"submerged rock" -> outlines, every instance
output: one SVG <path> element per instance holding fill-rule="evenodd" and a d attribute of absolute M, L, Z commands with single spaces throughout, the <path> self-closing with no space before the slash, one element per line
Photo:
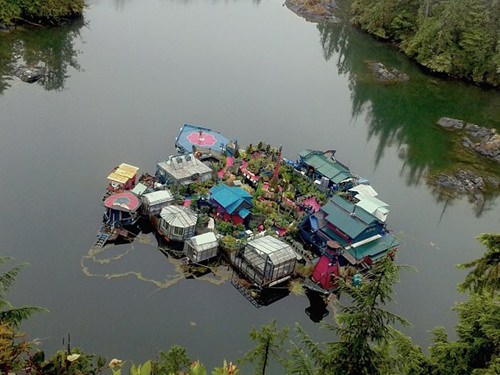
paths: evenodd
<path fill-rule="evenodd" d="M 383 63 L 370 61 L 367 63 L 371 69 L 374 77 L 379 81 L 385 83 L 392 83 L 408 81 L 410 77 L 406 74 L 394 68 L 387 68 Z"/>
<path fill-rule="evenodd" d="M 447 189 L 456 194 L 475 193 L 484 189 L 485 185 L 482 177 L 477 175 L 471 171 L 465 170 L 458 170 L 454 175 L 440 174 L 435 177 L 435 186 Z"/>
<path fill-rule="evenodd" d="M 454 131 L 458 131 L 464 134 L 459 142 L 463 147 L 473 151 L 479 155 L 500 163 L 500 135 L 497 134 L 496 129 L 483 127 L 475 124 L 467 123 L 461 120 L 446 117 L 442 117 L 437 121 L 437 125 L 443 128 Z"/>
<path fill-rule="evenodd" d="M 45 67 L 41 66 L 37 66 L 35 67 L 19 67 L 15 72 L 15 76 L 16 76 L 22 80 L 23 82 L 32 83 L 36 82 L 45 77 L 47 70 Z"/>
<path fill-rule="evenodd" d="M 456 119 L 446 117 L 442 117 L 437 121 L 437 125 L 446 129 L 463 129 L 465 125 L 464 121 Z"/>

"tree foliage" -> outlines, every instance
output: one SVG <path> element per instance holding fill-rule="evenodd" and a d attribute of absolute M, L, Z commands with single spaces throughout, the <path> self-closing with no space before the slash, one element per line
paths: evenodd
<path fill-rule="evenodd" d="M 84 6 L 84 0 L 0 0 L 0 23 L 7 25 L 11 25 L 28 21 L 29 22 L 56 24 L 62 23 L 65 19 L 76 18 L 82 15 Z"/>
<path fill-rule="evenodd" d="M 500 234 L 483 233 L 477 238 L 486 248 L 486 252 L 482 257 L 471 262 L 459 265 L 458 267 L 464 269 L 472 268 L 463 282 L 459 285 L 459 289 L 463 291 L 468 290 L 475 293 L 480 293 L 485 292 L 491 294 L 497 293 L 500 289 Z"/>
<path fill-rule="evenodd" d="M 283 355 L 282 350 L 284 341 L 288 336 L 288 328 L 278 329 L 276 321 L 274 320 L 266 325 L 262 326 L 260 330 L 254 329 L 250 330 L 250 336 L 252 340 L 256 342 L 256 346 L 245 355 L 242 360 L 244 362 L 248 362 L 255 363 L 256 367 L 255 370 L 255 374 L 260 374 L 265 375 L 267 369 L 270 361 L 273 359 L 281 362 Z"/>
<path fill-rule="evenodd" d="M 353 0 L 352 5 L 352 22 L 366 31 L 380 38 L 397 42 L 401 50 L 432 71 L 459 77 L 478 83 L 484 83 L 496 86 L 500 85 L 500 4 L 498 0 Z"/>
<path fill-rule="evenodd" d="M 299 374 L 303 372 L 314 374 L 352 374 L 363 375 L 382 374 L 382 368 L 390 368 L 392 373 L 396 373 L 392 365 L 395 361 L 391 358 L 396 354 L 386 348 L 391 346 L 396 338 L 401 338 L 391 326 L 396 323 L 406 325 L 407 321 L 403 318 L 387 310 L 383 307 L 392 301 L 392 287 L 399 279 L 398 273 L 400 268 L 387 258 L 376 264 L 369 273 L 368 278 L 361 286 L 355 286 L 348 283 L 342 283 L 341 290 L 342 295 L 346 294 L 350 299 L 349 304 L 338 304 L 339 311 L 336 316 L 336 325 L 325 325 L 336 334 L 339 340 L 330 342 L 323 346 L 316 343 L 299 327 L 298 332 L 301 343 L 300 347 L 296 345 L 291 348 L 292 358 L 290 366 L 292 373 Z"/>
<path fill-rule="evenodd" d="M 6 294 L 22 269 L 24 268 L 25 264 L 20 264 L 1 274 L 0 275 L 0 323 L 4 323 L 16 327 L 24 320 L 30 318 L 33 314 L 46 311 L 46 310 L 40 307 L 33 306 L 15 307 L 5 299 Z M 0 256 L 0 265 L 8 262 L 12 258 Z"/>

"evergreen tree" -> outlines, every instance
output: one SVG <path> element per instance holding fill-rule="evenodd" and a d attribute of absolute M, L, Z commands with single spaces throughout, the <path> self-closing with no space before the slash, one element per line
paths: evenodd
<path fill-rule="evenodd" d="M 175 345 L 169 348 L 168 353 L 160 352 L 159 355 L 158 362 L 154 364 L 155 370 L 156 375 L 165 375 L 176 374 L 187 371 L 191 364 L 191 360 L 187 354 L 186 349 L 178 345 Z"/>
<path fill-rule="evenodd" d="M 475 293 L 480 293 L 485 292 L 491 294 L 499 293 L 500 287 L 500 234 L 483 233 L 477 238 L 486 248 L 486 252 L 482 257 L 471 262 L 459 265 L 458 267 L 464 269 L 472 268 L 472 269 L 461 284 L 459 284 L 459 288 L 462 292 L 468 290 Z"/>
<path fill-rule="evenodd" d="M 284 340 L 288 337 L 288 328 L 278 329 L 276 321 L 274 320 L 266 325 L 262 326 L 260 330 L 252 329 L 250 332 L 251 339 L 256 342 L 256 346 L 242 357 L 242 362 L 256 363 L 255 374 L 265 375 L 270 360 L 273 359 L 277 360 L 278 362 L 282 362 L 282 352 Z"/>
<path fill-rule="evenodd" d="M 12 268 L 6 272 L 0 275 L 0 323 L 2 323 L 17 327 L 22 321 L 27 319 L 36 313 L 46 311 L 45 309 L 35 306 L 13 307 L 5 298 L 6 294 L 18 275 L 25 265 L 26 264 L 21 264 Z M 0 265 L 12 259 L 8 257 L 0 256 Z"/>
<path fill-rule="evenodd" d="M 487 248 L 483 257 L 458 267 L 463 268 L 473 268 L 458 288 L 463 291 L 470 291 L 471 295 L 468 301 L 457 304 L 454 309 L 458 312 L 459 320 L 456 329 L 457 341 L 450 341 L 444 327 L 438 327 L 433 330 L 433 344 L 430 349 L 430 359 L 437 369 L 437 373 L 446 375 L 487 374 L 498 374 L 500 369 L 500 302 L 499 295 L 500 277 L 499 272 L 500 250 L 500 234 L 483 233 L 477 239 Z"/>
<path fill-rule="evenodd" d="M 336 316 L 336 325 L 325 325 L 338 336 L 338 341 L 330 342 L 323 346 L 313 342 L 307 334 L 299 328 L 298 331 L 303 349 L 295 345 L 291 350 L 292 358 L 289 366 L 293 374 L 300 374 L 302 370 L 312 374 L 374 375 L 383 373 L 380 369 L 391 368 L 393 352 L 381 349 L 389 345 L 396 338 L 400 337 L 390 325 L 395 323 L 408 324 L 405 319 L 384 309 L 383 306 L 392 301 L 392 285 L 399 280 L 398 272 L 401 267 L 394 264 L 389 258 L 385 258 L 374 266 L 367 276 L 369 280 L 365 281 L 361 286 L 355 286 L 347 282 L 341 282 L 341 295 L 347 294 L 350 299 L 350 305 L 339 305 L 339 312 Z"/>

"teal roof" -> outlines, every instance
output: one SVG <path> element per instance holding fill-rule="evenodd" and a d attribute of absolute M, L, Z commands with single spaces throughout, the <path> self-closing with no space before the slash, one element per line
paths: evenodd
<path fill-rule="evenodd" d="M 369 228 L 372 223 L 380 221 L 376 217 L 370 214 L 351 203 L 338 196 L 333 196 L 321 209 L 325 214 L 325 220 L 346 234 L 351 238 L 355 238 L 368 228 Z"/>
<path fill-rule="evenodd" d="M 306 157 L 314 151 L 311 151 L 313 150 L 307 149 L 302 151 L 297 155 L 302 158 Z"/>
<path fill-rule="evenodd" d="M 367 243 L 358 247 L 347 250 L 350 254 L 358 260 L 362 259 L 366 256 L 368 256 L 375 260 L 386 254 L 389 250 L 399 246 L 399 241 L 392 234 L 386 234 L 380 238 Z"/>
<path fill-rule="evenodd" d="M 345 199 L 338 195 L 333 195 L 330 199 L 330 201 L 347 211 L 352 212 L 354 208 L 354 204 Z"/>
<path fill-rule="evenodd" d="M 339 243 L 342 247 L 345 247 L 350 244 L 343 238 L 336 233 L 331 229 L 329 227 L 325 226 L 326 227 L 321 228 L 321 232 L 322 232 L 328 236 L 328 238 L 329 238 Z"/>
<path fill-rule="evenodd" d="M 244 219 L 245 218 L 250 214 L 250 211 L 248 209 L 244 208 L 243 208 L 238 212 L 240 213 L 238 213 L 240 217 Z"/>
<path fill-rule="evenodd" d="M 330 180 L 335 183 L 338 183 L 346 179 L 353 177 L 348 168 L 347 168 L 335 160 L 321 152 L 309 150 L 305 150 L 298 154 L 303 163 L 316 169 L 317 172 Z"/>
<path fill-rule="evenodd" d="M 355 238 L 368 228 L 367 224 L 356 218 L 351 216 L 348 212 L 336 206 L 335 211 L 333 215 L 328 215 L 325 220 L 345 233 L 351 238 Z"/>
<path fill-rule="evenodd" d="M 245 202 L 251 206 L 251 202 L 252 196 L 242 188 L 234 186 L 230 187 L 222 183 L 221 185 L 210 188 L 211 198 L 224 208 L 224 210 L 230 214 L 232 214 Z"/>
<path fill-rule="evenodd" d="M 379 219 L 369 212 L 362 208 L 350 202 L 338 195 L 333 195 L 330 199 L 334 204 L 349 212 L 350 213 L 354 213 L 356 217 L 362 221 L 367 224 L 372 223 L 375 221 L 379 221 Z M 322 206 L 322 210 L 326 212 L 323 207 Z"/>

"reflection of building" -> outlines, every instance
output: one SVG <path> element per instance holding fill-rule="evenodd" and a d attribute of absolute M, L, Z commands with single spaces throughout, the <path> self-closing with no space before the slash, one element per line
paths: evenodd
<path fill-rule="evenodd" d="M 307 149 L 299 153 L 298 168 L 304 170 L 307 176 L 311 178 L 317 184 L 319 189 L 323 191 L 333 190 L 338 191 L 345 191 L 353 186 L 353 182 L 355 178 L 350 172 L 348 167 L 337 161 L 334 157 L 335 151 L 315 151 Z"/>
<path fill-rule="evenodd" d="M 246 246 L 235 255 L 234 260 L 234 266 L 247 278 L 253 283 L 260 287 L 273 286 L 289 279 L 294 270 L 296 262 L 296 254 L 289 245 L 271 236 L 265 236 L 248 242 Z"/>
<path fill-rule="evenodd" d="M 190 208 L 177 206 L 171 205 L 173 206 L 166 206 L 161 210 L 158 228 L 159 233 L 171 240 L 178 241 L 183 241 L 195 235 L 195 229 L 197 221 L 197 214 L 193 212 Z"/>
<path fill-rule="evenodd" d="M 198 159 L 191 153 L 191 154 L 169 156 L 168 160 L 157 163 L 156 175 L 159 179 L 161 183 L 168 183 L 176 185 L 188 185 L 195 182 L 204 182 L 212 179 L 212 169 Z"/>
<path fill-rule="evenodd" d="M 108 191 L 114 192 L 115 191 L 128 190 L 132 189 L 135 185 L 136 179 L 136 175 L 139 168 L 133 166 L 125 163 L 122 163 L 117 167 L 109 174 L 107 178 L 109 182 Z"/>
<path fill-rule="evenodd" d="M 252 196 L 242 188 L 234 186 L 230 187 L 222 183 L 221 185 L 212 187 L 210 190 L 211 195 L 210 197 L 211 201 L 217 208 L 217 216 L 221 219 L 227 222 L 232 222 L 234 225 L 243 224 L 246 218 L 250 216 L 250 211 L 253 206 L 252 201 Z"/>
<path fill-rule="evenodd" d="M 137 197 L 129 191 L 124 191 L 126 192 L 117 193 L 110 196 L 105 199 L 104 204 L 106 210 L 104 218 L 104 222 L 111 228 L 132 225 L 139 219 L 138 208 L 140 207 L 141 203 Z"/>
<path fill-rule="evenodd" d="M 183 250 L 185 255 L 194 263 L 201 262 L 212 258 L 218 254 L 218 248 L 219 244 L 217 238 L 213 232 L 209 232 L 196 236 L 194 236 L 189 239 L 185 241 Z"/>

